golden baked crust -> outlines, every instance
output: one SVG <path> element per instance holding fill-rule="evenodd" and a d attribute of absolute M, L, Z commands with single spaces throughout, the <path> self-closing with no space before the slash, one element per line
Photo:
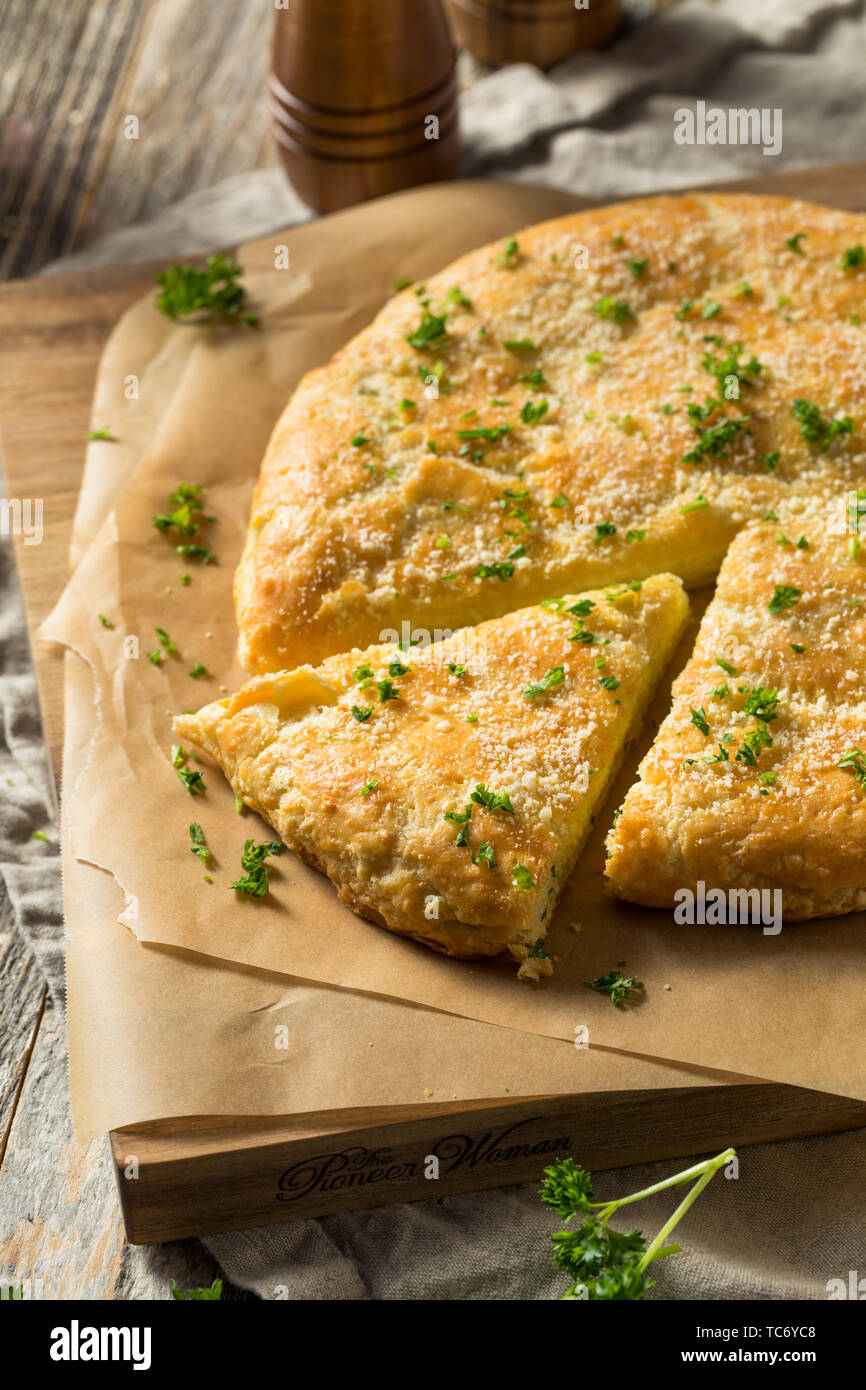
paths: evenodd
<path fill-rule="evenodd" d="M 692 657 L 674 685 L 673 704 L 608 837 L 607 878 L 616 895 L 649 906 L 670 907 L 679 888 L 695 892 L 698 881 L 719 889 L 781 889 L 783 917 L 796 920 L 866 908 L 866 553 L 860 554 L 857 538 L 827 534 L 843 517 L 814 502 L 784 523 L 750 524 L 735 540 L 725 560 Z M 741 750 L 750 734 L 754 761 Z M 856 749 L 862 754 L 840 767 L 845 755 Z"/>
<path fill-rule="evenodd" d="M 214 756 L 243 800 L 266 818 L 290 847 L 329 876 L 346 902 L 365 917 L 453 956 L 481 957 L 509 949 L 520 960 L 543 937 L 559 892 L 575 861 L 619 755 L 685 623 L 688 605 L 679 579 L 665 576 L 519 611 L 407 654 L 390 645 L 335 655 L 320 665 L 253 679 L 232 697 L 175 720 L 176 731 Z"/>
<path fill-rule="evenodd" d="M 826 451 L 804 438 L 791 406 L 803 397 L 827 420 L 841 412 L 862 422 L 866 392 L 865 268 L 842 257 L 866 242 L 866 218 L 781 198 L 695 194 L 630 202 L 558 219 L 466 256 L 425 284 L 397 294 L 373 323 L 324 366 L 306 375 L 273 432 L 252 505 L 249 534 L 235 586 L 241 660 L 252 672 L 285 669 L 380 639 L 406 622 L 430 632 L 477 622 L 555 594 L 672 570 L 690 586 L 712 579 L 734 534 L 746 522 L 818 489 L 843 489 L 862 472 L 862 439 L 839 433 Z M 440 343 L 407 340 L 447 313 Z M 702 421 L 687 413 L 721 391 L 725 401 Z"/>

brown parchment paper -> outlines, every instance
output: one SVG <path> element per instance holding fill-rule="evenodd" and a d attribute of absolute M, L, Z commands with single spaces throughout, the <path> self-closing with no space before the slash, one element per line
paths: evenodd
<path fill-rule="evenodd" d="M 747 1078 L 597 1050 L 591 1054 L 552 1040 L 486 1025 L 384 999 L 361 996 L 164 948 L 141 946 L 117 919 L 125 897 L 112 876 L 72 855 L 69 836 L 63 833 L 72 1111 L 79 1137 L 148 1120 L 189 1115 L 290 1116 L 300 1125 L 398 1118 L 461 1101 L 575 1091 L 624 1091 L 749 1082 Z M 90 445 L 72 540 L 71 565 L 79 561 L 144 457 L 159 419 L 179 390 L 197 335 L 170 325 L 144 300 L 127 312 L 106 347 L 92 404 L 94 428 L 109 424 L 117 443 Z M 70 650 L 66 659 L 66 728 L 63 787 L 72 789 L 86 761 L 94 730 L 93 677 L 85 661 Z M 288 1047 L 274 1049 L 276 1028 L 286 1028 Z M 141 390 L 128 394 L 129 375 L 137 376 Z M 406 1037 L 412 1036 L 414 1065 L 407 1060 Z"/>
<path fill-rule="evenodd" d="M 558 962 L 555 978 L 534 991 L 518 984 L 509 964 L 456 964 L 378 930 L 341 905 L 329 883 L 289 854 L 274 862 L 270 900 L 238 903 L 229 891 L 245 836 L 265 832 L 253 817 L 236 818 L 231 793 L 216 770 L 207 770 L 207 797 L 188 801 L 167 760 L 171 714 L 211 699 L 243 678 L 232 659 L 235 635 L 230 597 L 231 575 L 242 541 L 249 495 L 269 429 L 302 371 L 323 360 L 374 313 L 399 275 L 422 276 L 471 246 L 561 210 L 567 200 L 547 192 L 481 184 L 422 190 L 307 226 L 282 238 L 292 249 L 289 271 L 261 270 L 246 277 L 263 317 L 260 331 L 197 331 L 181 379 L 140 467 L 91 546 L 45 633 L 83 654 L 92 670 L 97 694 L 97 730 L 67 804 L 67 840 L 74 861 L 100 867 L 121 886 L 127 904 L 120 917 L 142 942 L 158 943 L 263 970 L 417 1004 L 526 1033 L 567 1041 L 586 1023 L 592 1044 L 866 1098 L 862 992 L 838 987 L 841 978 L 856 982 L 863 923 L 858 917 L 788 928 L 771 938 L 752 928 L 675 927 L 670 915 L 613 904 L 601 890 L 601 840 L 643 747 L 626 764 L 562 905 L 550 937 Z M 204 482 L 208 506 L 218 514 L 218 566 L 194 570 L 190 588 L 179 587 L 180 564 L 149 521 L 179 481 Z M 646 1002 L 621 1012 L 581 984 L 622 958 L 647 984 Z M 214 885 L 206 885 L 188 848 L 187 823 L 195 816 L 218 857 Z M 170 631 L 183 656 L 157 671 L 142 658 L 158 624 Z M 273 261 L 274 243 L 244 249 L 247 268 Z M 124 660 L 120 650 L 125 636 L 139 636 L 141 660 Z M 194 661 L 205 661 L 216 678 L 195 683 L 186 674 Z M 667 711 L 667 689 L 657 699 L 655 718 Z M 113 618 L 115 630 L 100 628 L 97 612 Z"/>

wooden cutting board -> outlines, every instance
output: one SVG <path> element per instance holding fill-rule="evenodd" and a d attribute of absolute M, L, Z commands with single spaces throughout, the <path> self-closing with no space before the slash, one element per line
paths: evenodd
<path fill-rule="evenodd" d="M 431 1195 L 417 1160 L 418 1152 L 462 1153 L 435 1185 L 436 1194 L 535 1179 L 551 1144 L 561 1140 L 589 1166 L 602 1168 L 745 1143 L 866 1126 L 866 1104 L 793 1087 L 762 1084 L 706 1086 L 425 1108 L 421 1120 L 405 1112 L 382 1112 L 380 1123 L 348 1115 L 331 1125 L 302 1125 L 291 1119 L 183 1119 L 113 1132 L 111 1139 L 118 1174 L 132 1151 L 139 1162 L 140 1181 L 119 1183 L 128 1236 L 135 1242 L 147 1242 Z M 67 579 L 69 539 L 82 470 L 93 383 L 103 346 L 119 314 L 153 287 L 154 265 L 44 277 L 0 285 L 0 446 L 7 497 L 44 499 L 44 539 L 39 546 L 14 542 L 31 636 L 53 607 Z M 866 212 L 866 162 L 717 185 L 725 189 L 781 193 Z M 63 735 L 62 656 L 56 649 L 34 641 L 33 652 L 46 736 L 58 778 Z M 341 1169 L 346 1181 L 327 1183 Z"/>

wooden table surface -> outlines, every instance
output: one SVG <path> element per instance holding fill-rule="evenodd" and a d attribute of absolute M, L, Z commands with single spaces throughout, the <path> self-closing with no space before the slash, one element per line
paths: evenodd
<path fill-rule="evenodd" d="M 0 280 L 32 275 L 44 264 L 116 229 L 154 216 L 182 196 L 238 173 L 276 160 L 266 130 L 264 84 L 273 0 L 62 0 L 3 0 L 0 4 Z M 106 1141 L 77 1144 L 68 1114 L 64 1027 L 23 936 L 0 932 L 0 1281 L 39 1280 L 44 1298 L 165 1299 L 172 1277 L 185 1287 L 208 1285 L 218 1271 L 197 1240 L 138 1249 L 125 1244 Z M 77 492 L 92 383 L 102 342 L 120 311 L 145 287 L 103 272 L 98 284 L 76 279 L 77 292 L 88 296 L 88 315 L 76 315 L 74 297 L 57 319 L 39 312 L 31 284 L 4 288 L 0 318 L 32 313 L 32 330 L 51 346 L 52 400 L 43 402 L 55 421 L 61 414 L 65 442 L 56 456 L 49 524 L 68 529 Z M 25 430 L 35 457 L 45 458 L 44 413 L 28 409 L 27 382 L 20 381 L 20 408 L 3 420 L 4 432 Z M 48 612 L 57 596 L 50 581 L 41 585 L 37 569 L 25 584 L 31 620 Z M 53 699 L 47 713 L 54 748 L 59 734 L 59 701 Z M 124 116 L 139 117 L 140 139 L 124 139 Z M 253 1297 L 227 1285 L 224 1298 Z"/>

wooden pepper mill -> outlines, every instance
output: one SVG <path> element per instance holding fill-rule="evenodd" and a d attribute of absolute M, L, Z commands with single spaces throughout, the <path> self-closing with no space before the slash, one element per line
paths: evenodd
<path fill-rule="evenodd" d="M 328 212 L 414 185 L 452 177 L 459 154 L 455 53 L 440 0 L 287 0 L 286 7 L 276 9 L 268 103 L 280 156 L 290 182 L 304 201 L 320 212 Z"/>
<path fill-rule="evenodd" d="M 575 52 L 600 47 L 613 38 L 619 26 L 621 15 L 621 0 L 584 0 L 582 9 L 574 0 L 446 0 L 453 29 L 459 44 L 482 62 L 497 65 L 513 62 L 528 62 L 545 69 Z"/>

